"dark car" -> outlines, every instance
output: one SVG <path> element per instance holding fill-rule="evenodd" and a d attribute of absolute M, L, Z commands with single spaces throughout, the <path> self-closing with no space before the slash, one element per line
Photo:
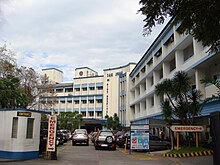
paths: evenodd
<path fill-rule="evenodd" d="M 126 148 L 128 148 L 129 150 L 130 146 L 130 131 L 128 131 L 124 133 L 117 137 L 117 139 L 116 143 L 120 148 L 124 148 L 125 147 L 125 143 L 127 143 Z M 127 142 L 126 140 L 127 138 Z"/>
<path fill-rule="evenodd" d="M 57 132 L 56 139 L 57 139 L 56 143 L 57 141 L 57 146 L 65 144 L 64 143 L 64 135 L 61 133 Z"/>
<path fill-rule="evenodd" d="M 96 150 L 103 148 L 112 149 L 112 150 L 116 150 L 116 140 L 113 132 L 109 130 L 103 130 L 99 131 L 95 139 L 94 144 Z"/>

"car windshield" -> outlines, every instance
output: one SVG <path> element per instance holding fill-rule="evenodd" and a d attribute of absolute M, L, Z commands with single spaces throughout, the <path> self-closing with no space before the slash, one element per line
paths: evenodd
<path fill-rule="evenodd" d="M 111 132 L 102 132 L 101 131 L 100 136 L 113 136 L 113 133 Z"/>
<path fill-rule="evenodd" d="M 79 129 L 74 131 L 76 132 L 74 133 L 79 134 L 85 134 L 86 132 L 86 130 L 81 130 Z"/>

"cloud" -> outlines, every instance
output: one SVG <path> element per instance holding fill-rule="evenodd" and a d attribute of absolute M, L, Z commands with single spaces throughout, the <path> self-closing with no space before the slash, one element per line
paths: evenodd
<path fill-rule="evenodd" d="M 18 64 L 32 67 L 39 72 L 42 68 L 52 67 L 56 67 L 64 72 L 64 81 L 72 80 L 75 68 L 85 66 L 97 71 L 101 74 L 103 69 L 125 65 L 130 62 L 138 62 L 147 49 L 159 32 L 162 27 L 157 27 L 152 35 L 147 37 L 142 37 L 143 21 L 144 17 L 139 14 L 136 14 L 139 7 L 138 1 L 130 0 L 113 0 L 109 1 L 99 0 L 45 0 L 11 0 L 9 4 L 4 0 L 2 1 L 4 5 L 0 10 L 0 14 L 3 18 L 0 17 L 0 24 L 3 19 L 5 24 L 1 27 L 2 34 L 0 38 L 1 41 L 7 41 L 10 45 L 11 49 L 15 51 Z"/>

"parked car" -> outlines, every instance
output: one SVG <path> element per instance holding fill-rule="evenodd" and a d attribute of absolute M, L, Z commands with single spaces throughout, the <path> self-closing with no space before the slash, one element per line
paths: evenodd
<path fill-rule="evenodd" d="M 64 143 L 64 135 L 62 133 L 58 132 L 57 131 L 56 140 L 57 144 L 56 142 L 57 146 L 65 144 Z"/>
<path fill-rule="evenodd" d="M 72 137 L 72 146 L 76 145 L 76 143 L 81 143 L 79 144 L 85 143 L 88 147 L 89 145 L 89 137 L 86 129 L 77 129 L 73 132 Z"/>
<path fill-rule="evenodd" d="M 65 144 L 69 139 L 69 135 L 67 130 L 62 129 L 58 131 L 58 132 L 63 134 L 64 137 L 63 138 Z"/>
<path fill-rule="evenodd" d="M 164 140 L 160 139 L 160 137 L 156 135 L 150 135 L 150 150 L 154 150 L 165 149 L 170 149 L 171 147 L 171 142 Z"/>
<path fill-rule="evenodd" d="M 99 131 L 95 139 L 94 144 L 96 150 L 103 148 L 107 148 L 109 149 L 116 150 L 116 139 L 113 132 L 109 130 L 103 130 Z"/>
<path fill-rule="evenodd" d="M 124 133 L 117 137 L 117 139 L 116 143 L 120 148 L 124 148 L 125 147 L 126 137 L 127 139 L 127 143 L 126 148 L 129 149 L 130 147 L 130 131 L 128 131 Z"/>

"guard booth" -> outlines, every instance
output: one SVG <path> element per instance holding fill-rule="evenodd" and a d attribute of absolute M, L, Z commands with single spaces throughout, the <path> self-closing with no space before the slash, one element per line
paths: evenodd
<path fill-rule="evenodd" d="M 49 114 L 51 114 L 49 112 L 27 109 L 0 109 L 0 158 L 2 159 L 13 160 L 22 160 L 37 159 L 39 156 L 39 149 L 40 133 L 41 115 L 42 113 Z"/>

